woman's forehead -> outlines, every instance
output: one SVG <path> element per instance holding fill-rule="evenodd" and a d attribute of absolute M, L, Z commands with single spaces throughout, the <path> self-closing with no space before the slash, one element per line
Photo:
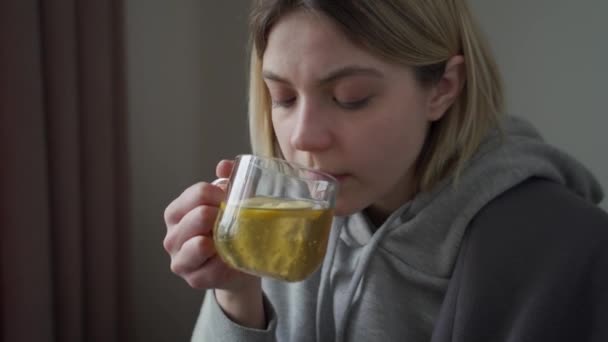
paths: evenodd
<path fill-rule="evenodd" d="M 324 16 L 304 11 L 297 11 L 287 15 L 277 22 L 269 34 L 267 47 L 263 55 L 263 69 L 266 74 L 283 75 L 301 72 L 317 78 L 322 78 L 332 73 L 336 70 L 348 68 L 369 69 L 382 69 L 383 62 L 361 47 L 353 43 L 332 20 Z"/>

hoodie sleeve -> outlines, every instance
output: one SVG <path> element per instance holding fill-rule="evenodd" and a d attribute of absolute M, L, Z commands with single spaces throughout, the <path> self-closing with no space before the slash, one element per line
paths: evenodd
<path fill-rule="evenodd" d="M 432 341 L 439 342 L 534 341 L 575 341 L 598 342 L 608 341 L 608 248 L 608 215 L 596 207 L 565 191 L 563 187 L 546 181 L 532 181 L 513 189 L 486 206 L 467 230 L 467 235 L 445 298 Z"/>
<path fill-rule="evenodd" d="M 214 290 L 209 290 L 206 294 L 201 311 L 196 323 L 191 340 L 193 342 L 218 341 L 234 342 L 238 341 L 257 342 L 272 342 L 276 341 L 276 325 L 277 321 L 275 311 L 272 305 L 264 294 L 263 302 L 265 313 L 267 318 L 268 324 L 265 330 L 253 329 L 242 326 L 234 322 L 227 317 L 217 302 Z"/>
<path fill-rule="evenodd" d="M 606 248 L 608 245 L 608 237 L 599 252 L 597 258 L 594 259 L 594 265 L 591 283 L 592 289 L 593 306 L 591 333 L 590 341 L 595 342 L 608 341 L 608 324 L 606 324 L 608 317 L 608 249 Z M 603 235 L 608 236 L 608 234 Z"/>

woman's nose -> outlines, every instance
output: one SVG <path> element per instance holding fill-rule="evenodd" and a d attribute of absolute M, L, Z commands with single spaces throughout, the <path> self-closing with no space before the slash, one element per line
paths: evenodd
<path fill-rule="evenodd" d="M 319 110 L 314 108 L 311 106 L 303 105 L 300 109 L 297 114 L 295 125 L 290 141 L 293 147 L 297 150 L 311 152 L 327 150 L 332 144 L 332 139 L 330 121 L 327 117 L 328 113 L 324 113 Z"/>

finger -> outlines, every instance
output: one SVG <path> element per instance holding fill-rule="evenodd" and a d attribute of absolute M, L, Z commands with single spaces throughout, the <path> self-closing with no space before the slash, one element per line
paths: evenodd
<path fill-rule="evenodd" d="M 212 230 L 219 210 L 217 207 L 205 206 L 198 206 L 185 215 L 172 232 L 173 233 L 169 245 L 169 251 L 179 250 L 185 242 L 198 235 L 210 237 L 212 234 Z"/>
<path fill-rule="evenodd" d="M 183 277 L 192 272 L 204 266 L 206 262 L 216 254 L 214 244 L 212 239 L 208 237 L 197 236 L 185 242 L 181 249 L 173 257 L 171 263 L 171 268 L 172 272 Z"/>
<path fill-rule="evenodd" d="M 164 218 L 168 228 L 176 224 L 189 212 L 194 208 L 201 205 L 219 206 L 225 195 L 224 191 L 220 188 L 211 184 L 204 182 L 199 182 L 186 189 L 181 195 L 167 206 L 164 214 Z"/>
<path fill-rule="evenodd" d="M 200 268 L 187 274 L 184 278 L 189 285 L 193 288 L 198 289 L 223 288 L 230 278 L 230 274 L 234 274 L 234 270 L 225 264 L 219 255 L 216 255 L 208 259 L 206 263 Z"/>
<path fill-rule="evenodd" d="M 197 235 L 208 236 L 212 236 L 212 230 L 219 210 L 217 207 L 207 206 L 198 206 L 190 211 L 182 218 L 180 222 L 171 229 L 169 229 L 163 242 L 163 245 L 166 251 L 171 255 L 173 255 L 180 250 L 183 244 L 188 240 Z"/>
<path fill-rule="evenodd" d="M 216 176 L 219 178 L 226 178 L 230 177 L 230 175 L 234 166 L 234 160 L 222 160 L 217 164 L 216 171 Z"/>

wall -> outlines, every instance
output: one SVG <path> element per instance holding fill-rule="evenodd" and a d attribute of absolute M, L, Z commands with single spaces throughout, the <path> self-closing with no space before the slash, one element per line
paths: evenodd
<path fill-rule="evenodd" d="M 189 185 L 199 181 L 213 179 L 216 161 L 248 151 L 246 124 L 245 80 L 246 74 L 246 6 L 241 1 L 192 1 L 128 0 L 126 4 L 126 17 L 129 94 L 132 210 L 131 261 L 133 272 L 132 290 L 134 309 L 132 322 L 137 341 L 188 341 L 202 298 L 202 292 L 191 289 L 180 279 L 170 273 L 168 256 L 161 247 L 165 229 L 162 217 L 165 206 Z"/>

